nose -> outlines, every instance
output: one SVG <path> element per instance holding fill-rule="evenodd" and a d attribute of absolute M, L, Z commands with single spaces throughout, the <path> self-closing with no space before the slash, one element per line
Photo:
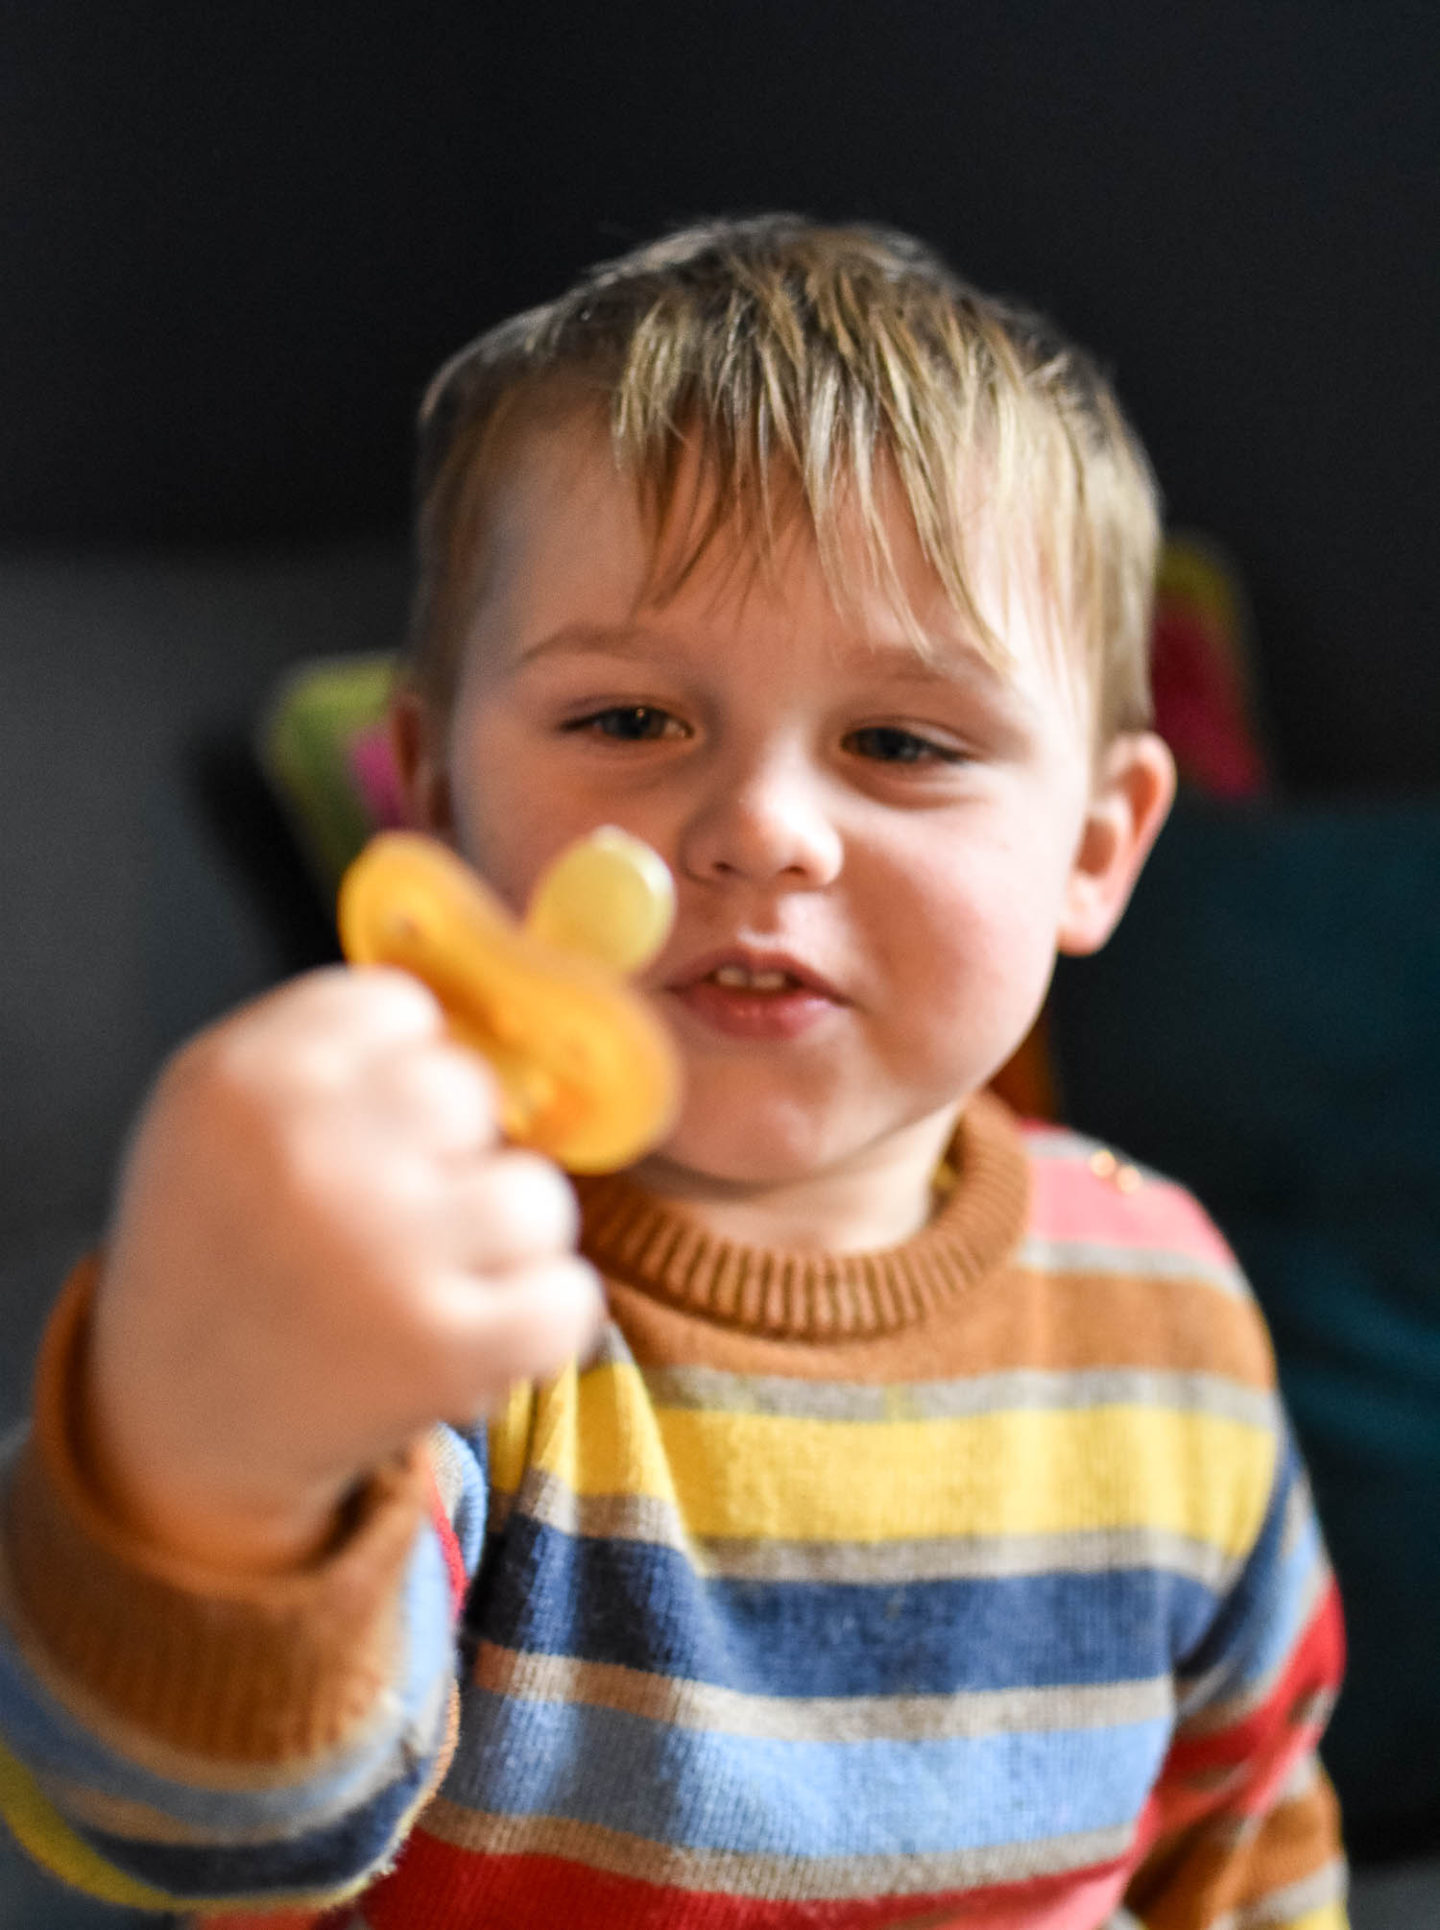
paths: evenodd
<path fill-rule="evenodd" d="M 843 839 L 828 804 L 826 781 L 799 753 L 787 755 L 772 751 L 740 768 L 727 760 L 712 771 L 684 826 L 678 855 L 683 872 L 703 882 L 740 882 L 764 886 L 782 884 L 801 889 L 819 889 L 838 877 L 843 861 Z"/>

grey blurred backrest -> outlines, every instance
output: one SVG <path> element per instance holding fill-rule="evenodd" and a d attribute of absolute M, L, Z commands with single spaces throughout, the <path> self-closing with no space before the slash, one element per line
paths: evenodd
<path fill-rule="evenodd" d="M 406 563 L 399 545 L 286 556 L 134 557 L 0 556 L 0 1278 L 0 1422 L 22 1406 L 38 1323 L 66 1267 L 99 1233 L 124 1129 L 165 1054 L 198 1026 L 326 952 L 326 921 L 296 876 L 296 855 L 246 756 L 256 725 L 284 669 L 307 656 L 393 648 L 403 620 Z"/>

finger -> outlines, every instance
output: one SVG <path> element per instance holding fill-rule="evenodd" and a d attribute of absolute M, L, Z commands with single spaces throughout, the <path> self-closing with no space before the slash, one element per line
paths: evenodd
<path fill-rule="evenodd" d="M 490 1408 L 513 1382 L 546 1379 L 589 1350 L 604 1322 L 605 1308 L 599 1278 L 586 1261 L 573 1256 L 525 1269 L 509 1290 L 478 1286 L 473 1278 L 456 1275 L 440 1290 L 436 1332 L 441 1341 L 441 1370 L 448 1385 L 445 1412 L 467 1423 Z"/>
<path fill-rule="evenodd" d="M 499 1140 L 497 1085 L 486 1063 L 476 1054 L 442 1040 L 432 1044 L 407 1044 L 378 1059 L 370 1071 L 366 1089 L 368 1101 L 421 1151 L 441 1157 L 472 1156 L 493 1147 Z"/>
<path fill-rule="evenodd" d="M 579 1210 L 573 1188 L 556 1167 L 540 1155 L 517 1148 L 505 1148 L 451 1178 L 446 1206 L 451 1217 L 450 1248 L 458 1265 L 500 1279 L 515 1270 L 572 1253 L 579 1231 Z"/>
<path fill-rule="evenodd" d="M 302 1052 L 323 1051 L 337 1043 L 351 1054 L 357 1045 L 372 1053 L 385 1053 L 403 1045 L 429 1042 L 444 1036 L 444 1013 L 435 995 L 414 976 L 391 967 L 352 967 L 340 965 L 321 968 L 292 981 L 251 1006 L 240 1016 L 264 1029 L 267 1045 L 287 1045 Z"/>

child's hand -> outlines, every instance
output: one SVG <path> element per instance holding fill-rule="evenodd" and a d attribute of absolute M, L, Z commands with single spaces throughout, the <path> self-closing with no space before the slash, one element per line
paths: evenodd
<path fill-rule="evenodd" d="M 167 1067 L 139 1123 L 127 1158 L 95 1307 L 86 1428 L 91 1474 L 130 1526 L 169 1550 L 226 1567 L 281 1567 L 321 1545 L 354 1482 L 438 1419 L 468 1422 L 496 1406 L 513 1380 L 551 1373 L 590 1342 L 603 1310 L 596 1275 L 574 1252 L 578 1216 L 570 1186 L 546 1159 L 498 1143 L 492 1082 L 483 1061 L 448 1042 L 436 1000 L 398 971 L 335 969 L 318 972 L 266 997 L 190 1043 Z"/>

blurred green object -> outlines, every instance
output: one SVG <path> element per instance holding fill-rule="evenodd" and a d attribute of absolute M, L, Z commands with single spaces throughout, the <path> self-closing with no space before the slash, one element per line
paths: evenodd
<path fill-rule="evenodd" d="M 341 875 L 379 823 L 375 789 L 356 753 L 382 726 L 394 678 L 395 657 L 388 653 L 318 659 L 300 665 L 282 682 L 260 727 L 257 748 L 261 765 L 328 904 L 332 903 Z"/>

